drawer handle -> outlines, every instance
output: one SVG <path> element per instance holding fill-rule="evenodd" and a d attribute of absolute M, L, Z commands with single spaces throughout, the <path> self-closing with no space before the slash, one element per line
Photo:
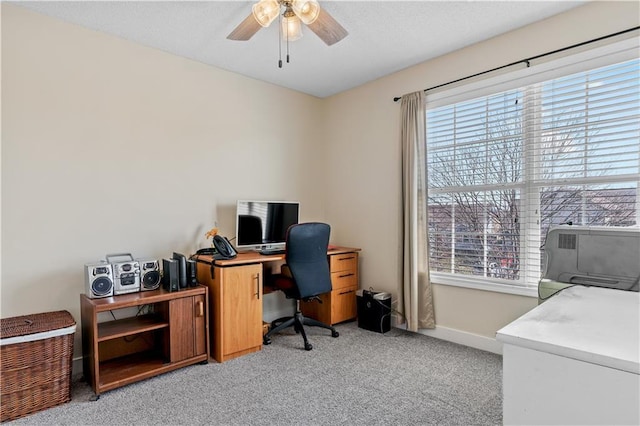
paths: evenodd
<path fill-rule="evenodd" d="M 196 317 L 200 317 L 204 316 L 204 305 L 202 301 L 198 301 L 196 307 L 197 310 Z"/>
<path fill-rule="evenodd" d="M 352 276 L 356 275 L 353 273 L 350 273 L 346 274 L 337 276 L 340 278 L 343 278 L 351 276 Z"/>
<path fill-rule="evenodd" d="M 337 259 L 341 261 L 346 260 L 350 260 L 356 258 L 353 256 L 348 257 L 339 258 Z"/>
<path fill-rule="evenodd" d="M 339 295 L 343 295 L 351 293 L 352 293 L 356 290 L 351 290 L 347 291 L 339 293 Z"/>
<path fill-rule="evenodd" d="M 258 273 L 255 278 L 256 280 L 256 296 L 259 301 L 260 297 L 260 274 Z"/>

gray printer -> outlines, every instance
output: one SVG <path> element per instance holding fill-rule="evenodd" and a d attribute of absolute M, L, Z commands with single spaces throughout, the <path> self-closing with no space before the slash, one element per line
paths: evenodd
<path fill-rule="evenodd" d="M 549 229 L 544 248 L 544 274 L 538 285 L 539 304 L 562 289 L 574 285 L 596 286 L 638 292 L 640 284 L 640 227 L 597 227 L 562 225 Z"/>

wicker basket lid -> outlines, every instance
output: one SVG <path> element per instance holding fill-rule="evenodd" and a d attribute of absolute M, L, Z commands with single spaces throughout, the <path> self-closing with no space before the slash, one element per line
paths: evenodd
<path fill-rule="evenodd" d="M 55 311 L 8 318 L 0 319 L 0 338 L 5 339 L 17 336 L 21 336 L 49 331 L 73 326 L 76 324 L 71 314 L 67 311 Z"/>

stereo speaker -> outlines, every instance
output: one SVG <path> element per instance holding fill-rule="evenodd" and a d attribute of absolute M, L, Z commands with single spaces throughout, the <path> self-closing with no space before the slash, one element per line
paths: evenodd
<path fill-rule="evenodd" d="M 90 298 L 100 298 L 113 296 L 114 289 L 112 268 L 110 264 L 102 262 L 85 264 L 85 294 Z"/>
<path fill-rule="evenodd" d="M 189 287 L 195 287 L 198 285 L 197 278 L 197 264 L 195 260 L 188 259 L 186 262 L 187 270 L 187 282 Z"/>
<path fill-rule="evenodd" d="M 149 291 L 158 289 L 160 285 L 161 279 L 159 264 L 158 260 L 150 259 L 137 259 L 140 266 L 140 291 Z"/>
<path fill-rule="evenodd" d="M 179 284 L 179 288 L 188 288 L 187 276 L 187 272 L 186 257 L 182 254 L 174 252 L 172 258 L 178 262 Z"/>
<path fill-rule="evenodd" d="M 163 268 L 162 283 L 163 287 L 166 291 L 173 292 L 180 290 L 179 277 L 179 268 L 178 261 L 171 259 L 163 259 Z"/>

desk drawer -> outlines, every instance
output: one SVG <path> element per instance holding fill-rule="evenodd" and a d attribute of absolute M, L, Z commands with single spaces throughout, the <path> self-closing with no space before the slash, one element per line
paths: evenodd
<path fill-rule="evenodd" d="M 335 290 L 331 292 L 331 323 L 334 324 L 342 322 L 356 318 L 357 314 L 356 293 L 357 287 L 353 287 L 347 289 Z"/>
<path fill-rule="evenodd" d="M 358 283 L 357 274 L 357 269 L 352 270 L 348 270 L 336 272 L 332 272 L 331 274 L 332 290 L 337 290 L 350 287 L 357 287 Z"/>
<path fill-rule="evenodd" d="M 358 252 L 350 252 L 352 253 L 347 253 L 332 255 L 330 257 L 330 268 L 331 272 L 348 271 L 358 271 Z"/>
<path fill-rule="evenodd" d="M 318 320 L 331 325 L 353 319 L 357 317 L 356 294 L 357 287 L 351 287 L 332 291 L 328 293 L 320 295 L 321 303 L 317 301 L 305 302 L 301 302 L 301 310 L 304 315 Z"/>

